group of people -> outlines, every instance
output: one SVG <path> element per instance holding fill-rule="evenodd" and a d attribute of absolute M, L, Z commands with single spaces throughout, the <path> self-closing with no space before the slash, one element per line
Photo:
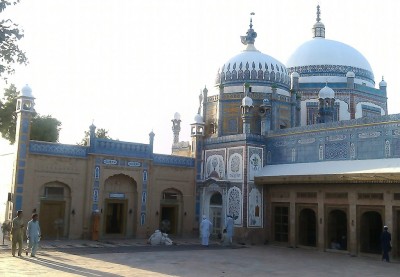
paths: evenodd
<path fill-rule="evenodd" d="M 27 238 L 27 242 L 26 255 L 28 255 L 31 251 L 31 257 L 35 257 L 40 239 L 41 233 L 38 218 L 38 214 L 33 212 L 31 219 L 28 223 L 25 232 Z M 18 256 L 22 256 L 23 242 L 24 230 L 25 224 L 24 226 L 23 211 L 21 210 L 17 211 L 17 216 L 13 219 L 11 232 L 12 238 L 12 254 L 15 258 L 16 249 L 18 243 Z"/>
<path fill-rule="evenodd" d="M 234 221 L 233 216 L 229 215 L 228 214 L 224 230 L 223 231 L 221 238 L 221 242 L 223 246 L 227 246 L 232 245 L 233 240 L 232 242 L 234 227 Z M 208 246 L 209 242 L 209 238 L 212 230 L 212 224 L 207 218 L 204 214 L 202 220 L 200 224 L 200 232 L 201 244 L 204 246 Z"/>

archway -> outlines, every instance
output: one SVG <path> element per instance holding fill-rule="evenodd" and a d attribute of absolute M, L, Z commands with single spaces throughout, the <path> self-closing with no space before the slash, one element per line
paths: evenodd
<path fill-rule="evenodd" d="M 69 212 L 71 203 L 71 191 L 69 187 L 65 184 L 60 182 L 51 182 L 47 183 L 42 187 L 40 205 L 40 217 L 41 233 L 44 238 L 49 239 L 56 239 L 66 237 L 68 237 L 69 223 Z"/>
<path fill-rule="evenodd" d="M 160 220 L 160 230 L 165 233 L 177 235 L 177 234 L 181 234 L 181 220 L 182 214 L 183 200 L 182 193 L 175 189 L 167 189 L 162 192 L 162 196 L 160 204 L 161 215 Z"/>
<path fill-rule="evenodd" d="M 314 210 L 307 208 L 303 209 L 302 209 L 299 215 L 298 233 L 299 245 L 316 247 L 316 216 Z"/>
<path fill-rule="evenodd" d="M 379 254 L 381 253 L 380 241 L 380 237 L 381 233 L 383 227 L 381 214 L 375 211 L 369 211 L 362 214 L 361 218 L 359 234 L 360 234 L 360 252 Z"/>
<path fill-rule="evenodd" d="M 223 226 L 222 217 L 222 197 L 221 193 L 217 192 L 215 192 L 210 198 L 210 205 L 209 203 L 210 211 L 209 209 L 210 221 L 211 221 L 213 225 L 213 229 L 212 234 L 214 236 L 218 236 L 218 234 L 222 233 Z"/>
<path fill-rule="evenodd" d="M 135 179 L 123 174 L 117 174 L 106 179 L 105 181 L 103 199 L 104 202 L 103 207 L 104 211 L 103 214 L 103 233 L 108 236 L 122 237 L 126 236 L 130 237 L 135 235 L 137 226 L 136 227 L 137 209 L 138 204 L 137 195 L 137 185 Z"/>
<path fill-rule="evenodd" d="M 347 216 L 345 212 L 341 210 L 332 210 L 328 215 L 327 238 L 330 241 L 327 241 L 328 247 L 332 249 L 347 250 L 347 237 L 348 239 L 347 230 Z"/>

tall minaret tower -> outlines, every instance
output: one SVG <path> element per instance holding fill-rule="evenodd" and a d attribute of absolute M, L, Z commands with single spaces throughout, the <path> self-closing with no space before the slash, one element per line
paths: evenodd
<path fill-rule="evenodd" d="M 12 182 L 12 186 L 11 190 L 13 194 L 12 201 L 12 207 L 8 206 L 6 213 L 12 213 L 22 209 L 23 203 L 23 194 L 25 179 L 26 162 L 29 148 L 29 141 L 31 126 L 31 120 L 34 113 L 34 99 L 31 88 L 27 85 L 22 88 L 20 95 L 17 98 L 16 112 L 17 116 L 15 142 L 15 155 L 16 153 Z"/>
<path fill-rule="evenodd" d="M 181 122 L 180 115 L 177 111 L 174 115 L 174 119 L 172 120 L 171 120 L 173 124 L 172 126 L 173 136 L 173 143 L 178 143 L 179 141 L 179 134 L 181 130 L 180 124 Z"/>

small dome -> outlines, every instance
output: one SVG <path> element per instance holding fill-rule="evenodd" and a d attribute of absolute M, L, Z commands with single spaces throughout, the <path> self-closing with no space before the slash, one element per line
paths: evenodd
<path fill-rule="evenodd" d="M 292 78 L 297 78 L 295 77 L 299 78 L 300 77 L 299 72 L 298 74 L 295 70 L 291 75 Z"/>
<path fill-rule="evenodd" d="M 253 106 L 253 101 L 250 97 L 246 96 L 242 99 L 242 106 Z"/>
<path fill-rule="evenodd" d="M 335 98 L 335 94 L 334 90 L 330 88 L 327 85 L 319 91 L 319 96 L 317 97 L 324 99 L 328 98 L 332 99 Z"/>
<path fill-rule="evenodd" d="M 196 114 L 194 118 L 195 123 L 200 124 L 204 123 L 202 116 L 200 114 Z"/>
<path fill-rule="evenodd" d="M 382 78 L 382 81 L 380 81 L 379 86 L 380 87 L 386 87 L 387 86 L 387 82 Z"/>
<path fill-rule="evenodd" d="M 32 91 L 32 89 L 26 84 L 21 90 L 21 96 L 33 98 Z"/>
<path fill-rule="evenodd" d="M 351 71 L 349 71 L 346 73 L 346 77 L 349 78 L 355 78 L 355 73 Z"/>
<path fill-rule="evenodd" d="M 174 120 L 180 120 L 180 115 L 177 111 L 174 115 Z"/>

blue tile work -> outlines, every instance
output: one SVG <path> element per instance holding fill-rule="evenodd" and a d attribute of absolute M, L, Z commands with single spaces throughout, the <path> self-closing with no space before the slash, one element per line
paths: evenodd
<path fill-rule="evenodd" d="M 346 77 L 347 72 L 351 71 L 355 73 L 356 77 L 360 79 L 366 80 L 374 84 L 374 77 L 373 73 L 367 70 L 355 67 L 350 66 L 338 65 L 308 65 L 306 66 L 301 66 L 288 68 L 289 75 L 293 72 L 299 73 L 301 77 L 310 76 L 341 76 Z"/>
<path fill-rule="evenodd" d="M 147 162 L 143 164 L 142 177 L 142 187 L 141 206 L 141 219 L 140 223 L 142 227 L 145 224 L 146 220 L 146 211 L 147 195 L 147 191 L 148 175 L 149 174 Z"/>
<path fill-rule="evenodd" d="M 86 157 L 87 155 L 87 147 L 83 146 L 74 145 L 70 145 L 55 143 L 46 142 L 30 141 L 29 152 L 35 154 L 56 155 L 56 156 L 79 157 Z"/>
<path fill-rule="evenodd" d="M 15 208 L 16 212 L 18 210 L 22 210 L 22 195 L 17 195 L 15 198 Z"/>
<path fill-rule="evenodd" d="M 151 158 L 152 154 L 150 146 L 151 145 L 145 144 L 126 142 L 123 142 L 114 140 L 104 139 L 95 139 L 94 154 L 108 154 L 118 156 L 130 157 L 147 158 Z"/>
<path fill-rule="evenodd" d="M 17 180 L 17 184 L 19 185 L 23 185 L 24 183 L 24 179 L 25 169 L 20 168 L 18 169 Z"/>
<path fill-rule="evenodd" d="M 391 158 L 400 156 L 400 114 L 375 117 L 368 117 L 351 120 L 291 128 L 268 132 L 266 147 L 270 156 L 268 162 L 270 164 L 297 163 L 315 162 L 325 160 L 374 159 Z M 297 154 L 293 160 L 293 152 Z"/>
<path fill-rule="evenodd" d="M 95 160 L 93 180 L 92 191 L 92 212 L 97 211 L 98 209 L 99 196 L 100 184 L 99 179 L 100 181 L 101 173 L 101 164 L 103 161 L 102 159 L 98 158 L 95 159 Z"/>
<path fill-rule="evenodd" d="M 193 158 L 184 157 L 167 155 L 159 154 L 154 154 L 153 159 L 154 164 L 157 165 L 168 165 L 173 166 L 190 167 L 194 167 L 195 165 L 195 159 Z"/>

